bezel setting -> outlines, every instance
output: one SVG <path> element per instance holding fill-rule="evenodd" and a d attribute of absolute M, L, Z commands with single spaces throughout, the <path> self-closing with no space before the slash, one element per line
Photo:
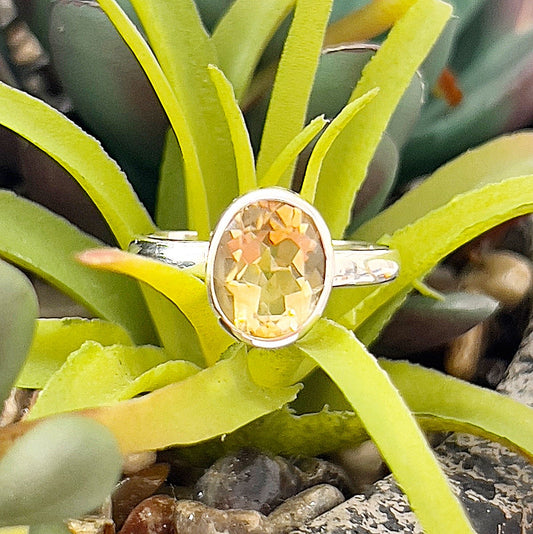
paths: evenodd
<path fill-rule="evenodd" d="M 210 303 L 220 319 L 222 325 L 235 337 L 255 347 L 268 348 L 278 348 L 291 344 L 306 333 L 322 314 L 329 298 L 333 282 L 335 268 L 334 263 L 334 252 L 329 229 L 319 212 L 311 205 L 294 192 L 282 188 L 272 187 L 252 191 L 234 200 L 221 216 L 211 238 L 207 255 L 206 276 L 206 281 Z M 225 235 L 236 218 L 248 208 L 262 202 L 278 202 L 299 210 L 310 219 L 318 238 L 317 243 L 324 257 L 324 262 L 322 288 L 316 301 L 309 311 L 308 315 L 297 328 L 281 335 L 265 337 L 254 335 L 238 327 L 235 322 L 226 312 L 219 298 L 215 278 L 215 271 L 218 253 Z"/>

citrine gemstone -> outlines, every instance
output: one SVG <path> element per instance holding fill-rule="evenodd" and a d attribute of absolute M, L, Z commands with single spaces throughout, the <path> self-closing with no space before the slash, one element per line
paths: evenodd
<path fill-rule="evenodd" d="M 324 287 L 324 278 L 326 259 L 324 248 L 319 232 L 311 216 L 300 208 L 281 200 L 260 200 L 246 205 L 235 213 L 223 231 L 217 246 L 213 269 L 213 290 L 219 309 L 232 326 L 239 332 L 256 338 L 269 339 L 283 338 L 301 330 L 311 318 Z"/>

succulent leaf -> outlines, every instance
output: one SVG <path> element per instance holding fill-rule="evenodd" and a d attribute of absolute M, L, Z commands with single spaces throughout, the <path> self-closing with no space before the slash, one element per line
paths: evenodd
<path fill-rule="evenodd" d="M 11 388 L 23 364 L 32 342 L 38 310 L 37 298 L 30 282 L 23 274 L 14 267 L 0 260 L 0 298 L 3 304 L 0 308 L 0 360 L 1 364 L 0 379 L 0 406 L 8 396 Z"/>
<path fill-rule="evenodd" d="M 299 348 L 317 363 L 340 389 L 353 409 L 357 414 L 405 493 L 423 528 L 431 533 L 474 532 L 460 503 L 454 495 L 414 417 L 387 375 L 351 332 L 330 321 L 322 320 L 303 338 L 297 342 Z"/>
<path fill-rule="evenodd" d="M 49 379 L 30 412 L 28 419 L 39 418 L 59 413 L 113 404 L 184 379 L 197 372 L 199 368 L 190 362 L 176 360 L 170 361 L 170 356 L 158 347 L 148 346 L 133 346 L 114 345 L 105 347 L 94 341 L 86 341 L 81 347 L 70 354 L 57 372 Z"/>
<path fill-rule="evenodd" d="M 0 123 L 12 130 L 44 151 L 65 168 L 90 196 L 104 216 L 121 247 L 127 247 L 134 235 L 151 231 L 155 228 L 149 216 L 115 162 L 108 157 L 97 140 L 89 136 L 67 118 L 43 102 L 0 82 Z M 119 204 L 113 200 L 118 197 L 122 200 Z"/>
<path fill-rule="evenodd" d="M 310 145 L 320 132 L 326 126 L 327 122 L 323 116 L 318 116 L 312 120 L 303 128 L 301 132 L 292 139 L 283 149 L 278 155 L 262 178 L 259 186 L 265 187 L 278 185 L 279 186 L 288 186 L 289 184 L 286 173 L 289 168 L 296 160 L 299 155 Z"/>
<path fill-rule="evenodd" d="M 177 98 L 170 83 L 149 46 L 136 27 L 120 7 L 115 0 L 99 0 L 100 5 L 117 29 L 124 40 L 138 59 L 158 96 L 173 129 L 179 141 L 183 155 L 188 185 L 186 189 L 187 195 L 188 211 L 191 227 L 197 231 L 201 237 L 208 237 L 210 228 L 206 192 L 202 170 L 198 157 L 197 146 L 189 123 L 185 117 L 183 105 Z"/>
<path fill-rule="evenodd" d="M 265 48 L 279 26 L 294 6 L 296 0 L 273 0 L 261 3 L 252 3 L 247 0 L 235 0 L 218 23 L 212 36 L 212 40 L 217 52 L 219 66 L 233 86 L 237 100 L 241 101 L 251 81 L 254 71 Z"/>
<path fill-rule="evenodd" d="M 355 307 L 359 323 L 358 329 L 362 325 L 360 333 L 367 344 L 373 341 L 377 324 L 382 327 L 384 323 L 373 323 L 372 319 L 367 320 L 391 299 L 395 301 L 398 295 L 412 287 L 413 282 L 424 276 L 452 251 L 480 234 L 505 221 L 533 211 L 533 174 L 508 179 L 487 185 L 471 192 L 460 195 L 441 208 L 433 210 L 409 226 L 401 228 L 393 234 L 388 243 L 399 252 L 402 264 L 402 272 L 396 281 L 390 283 L 387 289 L 381 287 L 358 303 Z M 427 247 L 429 236 L 439 235 L 438 243 L 431 247 Z M 363 334 L 366 320 L 372 333 Z"/>
<path fill-rule="evenodd" d="M 348 125 L 355 115 L 369 103 L 379 92 L 379 88 L 375 88 L 353 100 L 343 108 L 335 118 L 331 122 L 317 141 L 311 153 L 306 169 L 302 186 L 300 193 L 302 197 L 312 204 L 315 197 L 320 173 L 325 156 L 337 138 Z"/>
<path fill-rule="evenodd" d="M 316 205 L 328 224 L 334 238 L 341 238 L 349 222 L 353 200 L 366 175 L 367 169 L 384 130 L 398 102 L 411 81 L 416 71 L 434 43 L 450 15 L 451 7 L 437 0 L 419 0 L 392 29 L 385 42 L 365 69 L 362 77 L 350 99 L 354 99 L 378 86 L 381 90 L 371 103 L 355 117 L 339 136 L 325 158 L 317 190 Z M 414 40 L 408 37 L 416 33 L 418 39 Z"/>
<path fill-rule="evenodd" d="M 301 386 L 279 387 L 266 387 L 257 385 L 252 379 L 248 370 L 246 349 L 241 345 L 237 345 L 228 351 L 229 355 L 211 366 L 183 380 L 133 400 L 121 402 L 113 406 L 93 409 L 85 413 L 106 425 L 116 437 L 123 453 L 162 448 L 174 445 L 189 445 L 230 433 L 253 420 L 278 409 L 295 398 Z M 143 432 L 131 431 L 137 428 L 143 428 Z"/>
<path fill-rule="evenodd" d="M 528 9 L 523 2 L 496 2 L 487 0 L 468 26 L 464 26 L 460 17 L 449 66 L 456 85 L 463 95 L 459 103 L 451 107 L 442 98 L 430 97 L 411 139 L 406 147 L 402 168 L 402 179 L 406 179 L 433 171 L 439 165 L 467 149 L 502 133 L 528 126 L 533 118 L 533 108 L 529 94 L 533 70 L 533 27 L 524 10 Z M 420 157 L 420 146 L 424 146 L 424 157 Z"/>
<path fill-rule="evenodd" d="M 480 322 L 491 316 L 498 309 L 498 302 L 494 299 L 482 294 L 457 292 L 446 294 L 443 301 L 419 295 L 411 295 L 381 332 L 380 336 L 372 346 L 372 351 L 381 356 L 396 358 L 412 353 L 430 350 L 441 346 L 466 332 Z"/>
<path fill-rule="evenodd" d="M 0 525 L 21 525 L 57 522 L 67 518 L 80 516 L 100 505 L 113 488 L 121 473 L 122 459 L 116 441 L 108 430 L 90 419 L 72 416 L 62 416 L 45 421 L 31 429 L 12 446 L 0 460 L 0 483 L 3 489 L 0 498 Z"/>
<path fill-rule="evenodd" d="M 386 0 L 382 1 L 370 0 L 347 14 L 342 18 L 332 23 L 328 30 L 325 42 L 328 46 L 335 45 L 346 42 L 362 41 L 366 41 L 383 33 L 387 30 L 407 12 L 407 10 L 413 6 L 416 0 Z"/>
<path fill-rule="evenodd" d="M 320 55 L 321 47 L 333 0 L 324 0 L 318 4 L 309 0 L 299 0 L 296 5 L 294 16 L 276 74 L 276 80 L 273 87 L 257 160 L 257 174 L 259 183 L 282 149 L 303 129 L 310 94 Z M 291 172 L 287 171 L 290 180 Z"/>
<path fill-rule="evenodd" d="M 393 189 L 396 182 L 397 172 L 399 164 L 399 150 L 396 144 L 388 133 L 384 132 L 382 137 L 370 164 L 364 181 L 360 189 L 357 194 L 352 210 L 352 218 L 347 231 L 350 233 L 355 229 L 368 220 L 378 214 L 387 202 L 390 193 Z"/>
<path fill-rule="evenodd" d="M 187 195 L 185 189 L 185 183 L 182 153 L 175 135 L 172 129 L 169 129 L 166 135 L 157 193 L 155 209 L 155 219 L 159 228 L 165 229 L 184 230 L 188 228 L 187 203 Z"/>
<path fill-rule="evenodd" d="M 151 185 L 132 183 L 138 189 L 154 189 L 168 121 L 154 91 L 135 58 L 106 16 L 95 3 L 55 2 L 51 10 L 50 32 L 50 44 L 53 63 L 63 85 L 73 104 L 75 110 L 121 166 L 126 167 L 125 162 L 131 162 L 145 172 L 141 174 L 143 180 L 151 180 Z M 131 181 L 133 175 L 130 171 L 128 175 Z"/>
<path fill-rule="evenodd" d="M 399 200 L 354 232 L 353 236 L 360 239 L 375 240 L 386 234 L 390 235 L 401 227 L 406 227 L 430 212 L 443 206 L 455 197 L 477 190 L 488 184 L 502 182 L 507 178 L 533 174 L 533 133 L 525 131 L 499 137 L 458 157 L 439 168 L 418 187 L 406 194 Z M 435 190 L 440 193 L 435 196 Z"/>
<path fill-rule="evenodd" d="M 133 345 L 133 342 L 125 329 L 117 324 L 99 319 L 74 318 L 46 319 L 37 319 L 35 334 L 24 365 L 17 379 L 17 386 L 23 388 L 42 389 L 51 376 L 60 368 L 71 353 L 80 348 L 83 343 L 88 340 L 95 341 L 105 346 L 117 344 L 126 345 Z"/>
<path fill-rule="evenodd" d="M 255 160 L 249 136 L 243 116 L 236 99 L 232 86 L 222 71 L 213 65 L 208 65 L 209 74 L 217 92 L 220 103 L 223 109 L 233 146 L 239 188 L 239 194 L 243 194 L 257 187 L 255 171 Z"/>
<path fill-rule="evenodd" d="M 207 72 L 208 65 L 217 64 L 216 51 L 202 24 L 192 0 L 179 0 L 172 2 L 164 0 L 130 0 L 145 30 L 152 49 L 179 103 L 197 152 L 206 193 L 211 220 L 215 222 L 220 214 L 238 193 L 237 177 L 231 141 L 223 111 Z M 180 138 L 179 131 L 175 131 L 183 150 L 185 150 Z M 176 24 L 180 25 L 183 31 L 176 31 Z"/>
<path fill-rule="evenodd" d="M 208 302 L 207 291 L 204 282 L 194 276 L 190 273 L 153 259 L 123 252 L 116 249 L 93 249 L 78 255 L 78 259 L 84 264 L 100 269 L 129 275 L 148 284 L 176 304 L 192 325 L 198 335 L 198 339 L 203 351 L 206 365 L 211 365 L 216 362 L 221 355 L 232 343 L 232 338 L 220 325 Z"/>
<path fill-rule="evenodd" d="M 378 363 L 386 371 L 392 382 L 406 401 L 421 428 L 426 431 L 452 431 L 465 432 L 497 441 L 531 459 L 533 452 L 533 437 L 530 424 L 533 414 L 532 409 L 510 398 L 495 392 L 408 362 L 379 359 Z M 182 451 L 183 456 L 199 464 L 210 462 L 228 452 L 247 446 L 268 450 L 275 454 L 309 456 L 314 456 L 356 446 L 370 438 L 360 418 L 353 412 L 342 393 L 323 371 L 319 370 L 304 379 L 305 387 L 291 406 L 269 414 L 245 426 L 229 436 L 222 442 L 215 440 L 187 448 Z M 524 421 L 524 425 L 516 425 L 516 420 Z"/>
<path fill-rule="evenodd" d="M 0 256 L 24 268 L 32 271 L 76 300 L 82 303 L 98 316 L 123 326 L 136 342 L 154 342 L 156 338 L 145 303 L 137 285 L 126 279 L 107 273 L 97 273 L 81 266 L 74 261 L 74 254 L 86 249 L 101 246 L 102 243 L 78 230 L 68 222 L 35 204 L 23 199 L 8 191 L 0 191 L 0 219 L 2 230 L 0 234 Z"/>

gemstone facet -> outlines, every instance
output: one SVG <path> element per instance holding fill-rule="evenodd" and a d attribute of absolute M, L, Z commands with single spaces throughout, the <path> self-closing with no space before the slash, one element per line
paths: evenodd
<path fill-rule="evenodd" d="M 292 203 L 287 200 L 265 198 L 252 201 L 233 211 L 218 234 L 211 276 L 212 299 L 223 320 L 234 332 L 248 338 L 271 340 L 282 339 L 298 333 L 312 321 L 325 286 L 326 254 L 322 233 L 309 213 L 301 207 L 302 201 Z M 297 196 L 291 193 L 288 198 Z"/>

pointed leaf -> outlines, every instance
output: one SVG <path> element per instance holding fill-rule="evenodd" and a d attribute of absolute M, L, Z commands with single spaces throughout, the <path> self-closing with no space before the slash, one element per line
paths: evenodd
<path fill-rule="evenodd" d="M 420 185 L 375 217 L 368 221 L 353 234 L 351 238 L 372 241 L 388 236 L 385 240 L 393 247 L 405 247 L 400 253 L 402 264 L 400 278 L 405 277 L 403 282 L 392 282 L 392 287 L 342 289 L 333 292 L 328 303 L 327 316 L 347 324 L 343 318 L 352 308 L 358 319 L 350 324 L 351 328 L 359 328 L 358 334 L 367 344 L 374 340 L 383 326 L 403 299 L 394 297 L 401 294 L 405 297 L 415 281 L 423 277 L 448 254 L 464 243 L 501 222 L 532 211 L 531 179 L 517 175 L 533 173 L 533 161 L 531 157 L 533 134 L 527 131 L 499 138 L 464 154 L 440 168 Z M 368 322 L 361 331 L 361 324 L 372 314 L 381 319 Z M 389 240 L 391 235 L 402 236 L 403 245 Z M 396 302 L 390 308 L 385 302 L 389 300 Z M 382 299 L 385 290 L 388 296 Z M 524 189 L 519 191 L 521 182 Z M 361 314 L 362 307 L 367 311 Z M 428 226 L 430 219 L 433 227 Z"/>
<path fill-rule="evenodd" d="M 432 534 L 456 532 L 461 533 L 474 532 L 460 503 L 454 495 L 418 425 L 396 389 L 374 359 L 350 332 L 331 322 L 322 320 L 298 343 L 298 347 L 315 360 L 341 390 L 359 417 L 390 468 L 398 483 L 405 493 L 423 528 Z"/>
<path fill-rule="evenodd" d="M 213 33 L 212 40 L 217 52 L 219 66 L 234 87 L 236 99 L 240 102 L 250 83 L 253 73 L 266 46 L 281 23 L 287 16 L 294 6 L 296 0 L 273 0 L 257 3 L 246 0 L 236 0 L 220 20 Z"/>
<path fill-rule="evenodd" d="M 39 319 L 36 324 L 35 335 L 22 370 L 17 379 L 17 386 L 23 388 L 42 389 L 51 376 L 61 367 L 69 355 L 80 347 L 86 340 L 93 340 L 105 346 L 115 344 L 134 345 L 128 333 L 120 325 L 97 319 L 69 318 L 61 319 Z"/>
<path fill-rule="evenodd" d="M 130 334 L 136 342 L 154 342 L 156 338 L 146 306 L 137 284 L 124 278 L 108 273 L 98 273 L 77 264 L 74 260 L 74 254 L 83 250 L 102 245 L 99 241 L 83 233 L 62 218 L 31 202 L 18 197 L 11 192 L 0 191 L 0 256 L 35 273 L 73 298 L 81 303 L 98 316 L 123 326 Z"/>
<path fill-rule="evenodd" d="M 300 195 L 310 203 L 314 202 L 320 172 L 325 155 L 344 128 L 346 127 L 356 114 L 368 104 L 379 92 L 379 88 L 376 88 L 347 104 L 329 125 L 316 144 L 311 154 L 306 170 Z"/>
<path fill-rule="evenodd" d="M 459 195 L 441 208 L 436 209 L 409 225 L 399 229 L 392 235 L 388 245 L 399 251 L 401 259 L 401 270 L 397 280 L 390 283 L 388 287 L 382 286 L 376 289 L 355 307 L 358 325 L 361 325 L 398 293 L 409 289 L 416 280 L 423 277 L 439 262 L 457 248 L 491 228 L 507 220 L 533 211 L 533 175 L 505 179 L 500 183 L 490 184 L 470 192 Z M 372 341 L 365 338 L 366 343 Z"/>
<path fill-rule="evenodd" d="M 286 172 L 291 165 L 295 163 L 298 156 L 312 141 L 317 136 L 327 123 L 323 116 L 318 116 L 307 124 L 300 133 L 297 134 L 283 149 L 278 155 L 264 175 L 260 183 L 261 187 L 279 186 L 288 188 L 290 185 L 290 180 Z"/>
<path fill-rule="evenodd" d="M 243 194 L 257 187 L 255 172 L 255 166 L 253 150 L 250 141 L 244 118 L 236 100 L 232 87 L 223 73 L 215 66 L 209 64 L 208 69 L 212 81 L 215 86 L 220 102 L 224 112 L 232 140 L 239 187 L 239 194 Z"/>
<path fill-rule="evenodd" d="M 219 215 L 238 194 L 236 170 L 231 142 L 225 118 L 214 88 L 207 73 L 207 65 L 217 63 L 216 52 L 200 20 L 195 4 L 192 0 L 130 0 L 145 30 L 151 47 L 180 104 L 198 154 L 198 159 L 202 172 L 211 220 L 216 221 Z M 182 144 L 178 131 L 176 135 Z"/>
<path fill-rule="evenodd" d="M 363 71 L 363 75 L 352 95 L 352 100 L 377 87 L 381 88 L 379 94 L 350 123 L 332 146 L 324 161 L 318 186 L 315 204 L 326 220 L 334 238 L 341 238 L 349 221 L 354 197 L 366 175 L 367 169 L 386 126 L 403 93 L 409 85 L 417 69 L 431 48 L 451 14 L 451 6 L 438 0 L 418 0 L 395 25 L 381 47 Z"/>
<path fill-rule="evenodd" d="M 297 0 L 294 16 L 277 72 L 263 133 L 257 164 L 257 175 L 260 182 L 268 169 L 282 150 L 303 128 L 309 98 L 319 58 L 325 31 L 331 8 L 332 0 L 324 0 L 318 3 L 314 0 Z M 286 172 L 289 177 L 293 172 Z"/>
<path fill-rule="evenodd" d="M 471 329 L 477 324 L 491 316 L 498 309 L 498 302 L 491 297 L 481 294 L 458 292 L 445 294 L 443 301 L 417 294 L 410 296 L 402 307 L 385 327 L 376 342 L 372 347 L 373 353 L 386 357 L 397 358 L 413 353 L 431 350 L 442 346 Z"/>
<path fill-rule="evenodd" d="M 212 365 L 234 340 L 220 325 L 208 302 L 207 291 L 204 282 L 187 272 L 167 264 L 141 256 L 127 253 L 114 249 L 96 249 L 87 251 L 79 255 L 78 259 L 84 264 L 100 269 L 126 274 L 146 283 L 164 295 L 178 306 L 191 323 L 197 332 L 207 365 Z"/>
<path fill-rule="evenodd" d="M 187 202 L 191 225 L 201 236 L 208 237 L 210 228 L 205 186 L 195 138 L 191 131 L 191 126 L 186 117 L 183 105 L 177 98 L 169 82 L 150 48 L 142 36 L 117 3 L 113 0 L 98 0 L 100 5 L 138 60 L 150 81 L 168 117 L 175 134 L 179 141 L 184 159 L 187 183 Z M 136 234 L 150 232 L 137 230 Z"/>
<path fill-rule="evenodd" d="M 403 397 L 412 410 L 435 420 L 426 422 L 434 430 L 446 428 L 468 432 L 498 441 L 526 455 L 529 459 L 533 459 L 533 409 L 502 394 L 470 384 L 439 372 L 406 362 L 396 362 L 380 359 L 380 364 L 401 392 Z"/>
<path fill-rule="evenodd" d="M 385 234 L 391 234 L 398 229 L 410 225 L 433 210 L 440 208 L 450 201 L 457 195 L 465 194 L 472 190 L 493 183 L 501 182 L 508 178 L 529 174 L 533 174 L 533 132 L 524 131 L 502 136 L 461 155 L 441 167 L 414 189 L 355 231 L 353 237 L 372 241 L 378 239 Z"/>
<path fill-rule="evenodd" d="M 0 82 L 0 124 L 12 130 L 44 151 L 65 168 L 89 195 L 105 218 L 120 245 L 126 248 L 134 235 L 153 231 L 154 227 L 149 216 L 140 203 L 127 180 L 114 161 L 107 156 L 98 142 L 61 114 L 43 102 Z M 120 197 L 120 203 L 115 199 Z"/>

